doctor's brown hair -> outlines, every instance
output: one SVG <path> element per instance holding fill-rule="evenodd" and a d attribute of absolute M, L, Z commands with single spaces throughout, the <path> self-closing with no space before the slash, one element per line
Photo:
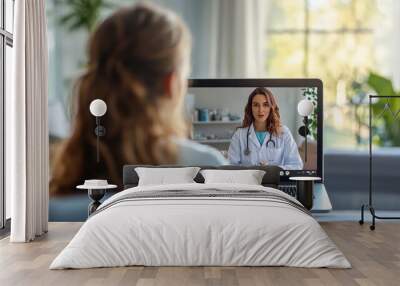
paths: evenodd
<path fill-rule="evenodd" d="M 266 123 L 266 130 L 270 133 L 276 136 L 280 135 L 282 131 L 282 126 L 280 117 L 279 108 L 277 104 L 274 96 L 270 90 L 264 87 L 258 87 L 251 92 L 248 98 L 248 101 L 245 107 L 244 112 L 244 117 L 241 128 L 245 128 L 250 126 L 254 122 L 254 118 L 252 112 L 252 104 L 253 98 L 257 95 L 263 95 L 266 97 L 268 105 L 270 108 L 270 112 L 267 118 Z"/>
<path fill-rule="evenodd" d="M 75 113 L 71 137 L 67 139 L 56 155 L 49 191 L 59 194 L 70 192 L 85 179 L 103 178 L 121 186 L 123 164 L 169 164 L 176 163 L 178 154 L 176 146 L 172 141 L 172 137 L 182 137 L 187 134 L 186 125 L 181 111 L 176 107 L 177 103 L 164 94 L 165 78 L 176 72 L 181 76 L 184 63 L 188 64 L 190 51 L 190 34 L 181 20 L 173 13 L 150 4 L 138 4 L 116 12 L 99 25 L 89 40 L 88 53 L 89 60 L 86 71 L 79 79 L 75 87 L 75 96 L 74 107 Z M 106 134 L 99 140 L 100 163 L 96 162 L 96 150 L 95 119 L 89 111 L 89 105 L 95 99 L 103 99 L 107 105 L 107 112 L 101 119 L 101 123 L 106 129 Z"/>

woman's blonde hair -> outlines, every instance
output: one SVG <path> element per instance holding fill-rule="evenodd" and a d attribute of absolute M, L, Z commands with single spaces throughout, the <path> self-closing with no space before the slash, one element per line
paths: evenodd
<path fill-rule="evenodd" d="M 186 125 L 182 116 L 182 111 L 175 106 L 176 102 L 163 95 L 165 78 L 173 72 L 181 73 L 185 62 L 189 60 L 190 42 L 190 35 L 187 28 L 179 18 L 171 12 L 148 4 L 139 4 L 128 8 L 121 9 L 109 17 L 97 27 L 89 42 L 88 52 L 89 60 L 87 69 L 77 82 L 75 89 L 75 118 L 71 137 L 67 139 L 55 160 L 50 185 L 50 191 L 60 193 L 72 190 L 85 179 L 104 177 L 117 184 L 122 185 L 122 168 L 124 164 L 154 164 L 175 163 L 177 159 L 176 145 L 170 139 L 175 136 L 180 137 L 186 135 Z M 103 99 L 107 105 L 107 112 L 101 119 L 101 123 L 106 129 L 106 135 L 100 139 L 100 163 L 96 163 L 96 151 L 95 120 L 89 111 L 89 105 L 93 99 Z"/>
<path fill-rule="evenodd" d="M 251 92 L 248 98 L 248 101 L 245 107 L 244 113 L 244 118 L 242 124 L 242 128 L 250 126 L 254 121 L 254 117 L 252 111 L 252 106 L 253 98 L 257 95 L 263 95 L 266 97 L 268 105 L 270 108 L 270 112 L 267 118 L 266 123 L 266 130 L 270 133 L 276 136 L 280 135 L 282 131 L 282 126 L 280 117 L 279 108 L 274 97 L 274 96 L 270 90 L 264 87 L 258 87 Z"/>

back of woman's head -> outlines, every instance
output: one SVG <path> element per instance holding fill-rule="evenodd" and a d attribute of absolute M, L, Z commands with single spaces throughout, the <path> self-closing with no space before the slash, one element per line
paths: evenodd
<path fill-rule="evenodd" d="M 174 163 L 177 158 L 177 150 L 170 138 L 186 135 L 185 125 L 180 106 L 183 94 L 165 95 L 166 80 L 174 74 L 176 81 L 175 87 L 181 85 L 179 90 L 175 88 L 174 93 L 183 93 L 189 64 L 190 42 L 190 34 L 180 19 L 173 13 L 149 4 L 139 4 L 134 6 L 117 11 L 98 26 L 89 41 L 88 52 L 89 59 L 87 69 L 77 82 L 74 105 L 75 113 L 72 135 L 66 142 L 55 161 L 50 189 L 56 191 L 72 188 L 86 178 L 104 176 L 117 184 L 121 184 L 122 165 L 127 164 L 151 164 Z M 94 133 L 95 121 L 89 110 L 90 102 L 95 99 L 103 99 L 107 105 L 107 112 L 101 119 L 101 123 L 106 129 L 106 135 L 100 139 L 100 164 L 96 163 L 96 138 Z"/>

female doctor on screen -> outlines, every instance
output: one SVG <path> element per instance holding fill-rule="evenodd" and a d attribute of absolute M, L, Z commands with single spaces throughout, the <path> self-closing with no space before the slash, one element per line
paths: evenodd
<path fill-rule="evenodd" d="M 228 158 L 231 164 L 238 165 L 275 165 L 287 170 L 300 170 L 304 166 L 300 156 L 295 142 L 289 129 L 285 126 L 281 124 L 279 108 L 271 91 L 263 87 L 258 87 L 249 96 L 242 125 L 234 134 L 231 141 L 228 152 Z"/>

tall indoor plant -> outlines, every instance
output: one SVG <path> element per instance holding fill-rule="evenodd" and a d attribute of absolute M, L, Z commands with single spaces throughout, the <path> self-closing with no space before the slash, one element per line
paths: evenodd
<path fill-rule="evenodd" d="M 105 0 L 60 0 L 56 3 L 66 6 L 67 12 L 62 15 L 60 19 L 60 23 L 65 26 L 71 31 L 74 31 L 79 29 L 83 29 L 88 32 L 92 32 L 96 25 L 99 20 L 101 11 L 104 8 L 110 8 L 114 6 L 111 3 Z"/>
<path fill-rule="evenodd" d="M 381 99 L 373 104 L 372 107 L 373 115 L 376 120 L 373 126 L 373 132 L 376 136 L 373 139 L 374 143 L 383 146 L 400 146 L 400 112 L 400 98 L 395 99 L 388 99 L 390 100 Z M 400 96 L 400 91 L 396 91 L 391 80 L 376 73 L 371 72 L 368 77 L 367 82 L 369 87 L 371 87 L 376 95 L 393 96 Z M 383 112 L 385 108 L 389 108 L 388 102 L 390 105 L 390 110 Z"/>

